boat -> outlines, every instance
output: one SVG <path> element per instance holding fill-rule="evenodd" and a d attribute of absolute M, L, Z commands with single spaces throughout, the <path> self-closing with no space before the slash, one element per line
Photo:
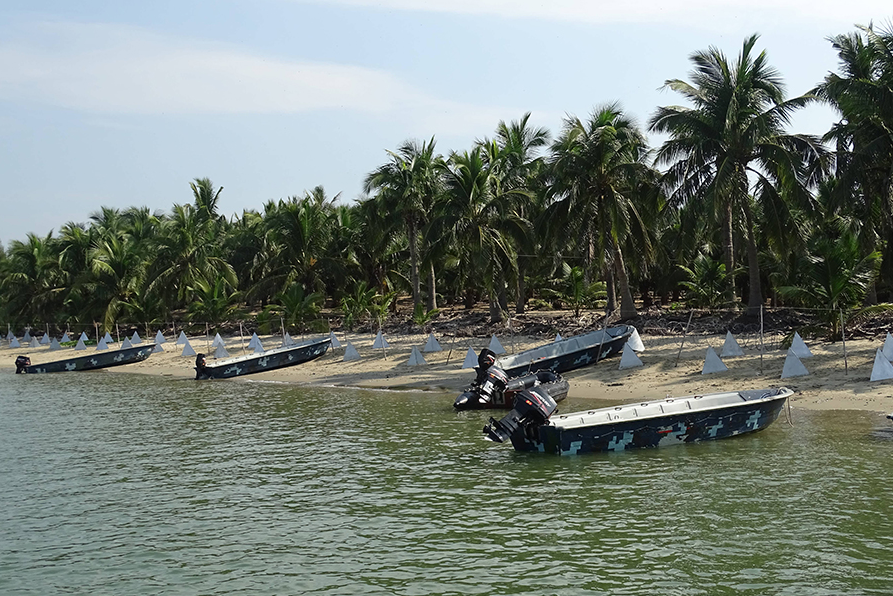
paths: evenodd
<path fill-rule="evenodd" d="M 513 410 L 498 422 L 492 417 L 483 431 L 487 438 L 496 442 L 510 441 L 517 452 L 542 452 L 563 455 L 613 451 L 719 439 L 762 430 L 776 420 L 784 405 L 793 392 L 785 387 L 758 390 L 746 390 L 663 399 L 558 415 L 555 402 L 526 398 L 522 395 L 516 396 Z"/>
<path fill-rule="evenodd" d="M 540 370 L 517 378 L 508 379 L 504 389 L 487 393 L 482 384 L 474 383 L 458 396 L 453 404 L 455 409 L 459 410 L 482 409 L 510 409 L 513 405 L 515 396 L 518 391 L 538 386 L 543 388 L 556 403 L 568 397 L 569 383 L 557 373 L 547 370 Z"/>
<path fill-rule="evenodd" d="M 501 357 L 496 362 L 511 378 L 542 369 L 547 369 L 560 373 L 584 367 L 621 352 L 624 345 L 636 329 L 628 325 L 620 325 L 594 331 L 584 335 L 570 337 L 511 355 Z"/>
<path fill-rule="evenodd" d="M 124 365 L 142 361 L 148 358 L 153 351 L 155 346 L 150 344 L 121 349 L 96 352 L 89 355 L 80 356 L 41 364 L 32 365 L 29 356 L 20 356 L 16 358 L 16 373 L 28 373 L 26 374 L 94 370 Z"/>
<path fill-rule="evenodd" d="M 332 343 L 329 337 L 323 339 L 311 340 L 293 345 L 224 360 L 211 364 L 207 363 L 205 355 L 200 353 L 196 355 L 195 367 L 197 379 L 229 378 L 267 371 L 300 364 L 316 359 L 323 355 Z"/>

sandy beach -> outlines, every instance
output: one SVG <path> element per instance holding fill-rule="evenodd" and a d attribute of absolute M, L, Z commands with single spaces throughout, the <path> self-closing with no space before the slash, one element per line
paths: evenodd
<path fill-rule="evenodd" d="M 761 359 L 759 336 L 740 336 L 736 339 L 745 352 L 744 356 L 723 358 L 727 371 L 701 375 L 708 346 L 720 354 L 725 336 L 707 335 L 681 336 L 650 336 L 642 335 L 645 350 L 638 355 L 644 366 L 619 370 L 619 356 L 564 374 L 570 384 L 569 397 L 609 403 L 626 402 L 737 389 L 754 389 L 783 385 L 795 390 L 794 406 L 810 409 L 859 410 L 893 413 L 893 380 L 869 382 L 877 348 L 883 346 L 883 338 L 846 341 L 846 363 L 843 343 L 806 342 L 814 357 L 802 360 L 810 375 L 780 379 L 786 352 L 778 348 L 778 337 L 765 338 Z M 441 392 L 450 400 L 474 378 L 473 370 L 461 367 L 469 347 L 477 351 L 489 344 L 490 337 L 438 337 L 443 351 L 423 353 L 428 365 L 411 366 L 407 363 L 413 346 L 423 349 L 428 335 L 420 333 L 385 337 L 391 346 L 384 350 L 372 348 L 374 337 L 368 334 L 338 334 L 339 341 L 346 346 L 349 340 L 361 354 L 361 360 L 343 362 L 344 348 L 331 349 L 320 359 L 301 365 L 253 375 L 245 379 L 310 385 Z M 114 369 L 123 372 L 182 378 L 193 378 L 194 357 L 182 355 L 183 347 L 168 336 L 163 352 L 155 353 L 146 361 Z M 69 349 L 52 351 L 42 346 L 35 349 L 1 349 L 5 355 L 3 368 L 14 370 L 12 364 L 17 354 L 29 354 L 34 364 L 90 353 L 93 347 L 79 353 Z M 548 343 L 549 339 L 507 336 L 498 338 L 509 353 Z M 225 337 L 227 350 L 232 357 L 247 353 L 247 338 Z M 209 338 L 190 337 L 190 344 L 196 352 L 212 353 Z M 281 346 L 281 336 L 261 336 L 266 350 Z M 236 379 L 212 382 L 242 382 Z"/>

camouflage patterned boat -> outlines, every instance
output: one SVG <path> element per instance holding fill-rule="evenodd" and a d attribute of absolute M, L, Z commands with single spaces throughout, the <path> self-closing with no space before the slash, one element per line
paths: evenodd
<path fill-rule="evenodd" d="M 207 364 L 204 354 L 197 354 L 196 359 L 196 379 L 229 378 L 271 370 L 301 364 L 320 357 L 325 353 L 331 344 L 331 340 L 327 338 L 318 340 L 312 340 L 281 348 L 269 350 L 262 353 L 247 355 L 224 360 L 213 364 Z"/>
<path fill-rule="evenodd" d="M 19 356 L 16 360 L 16 373 L 45 373 L 92 370 L 119 366 L 134 363 L 147 359 L 154 350 L 154 345 L 148 344 L 118 350 L 98 351 L 87 355 L 41 364 L 32 365 L 29 356 Z"/>
<path fill-rule="evenodd" d="M 516 398 L 514 410 L 497 422 L 493 417 L 483 431 L 489 439 L 498 442 L 511 441 L 515 450 L 569 455 L 581 453 L 614 451 L 725 438 L 764 429 L 776 420 L 786 401 L 793 393 L 789 388 L 782 387 L 762 390 L 747 390 L 663 399 L 554 416 L 556 404 L 547 400 Z"/>
<path fill-rule="evenodd" d="M 531 372 L 548 369 L 556 373 L 560 373 L 587 366 L 610 356 L 620 353 L 634 331 L 634 326 L 620 325 L 591 332 L 587 334 L 564 339 L 511 355 L 499 358 L 496 363 L 510 377 L 516 377 Z"/>

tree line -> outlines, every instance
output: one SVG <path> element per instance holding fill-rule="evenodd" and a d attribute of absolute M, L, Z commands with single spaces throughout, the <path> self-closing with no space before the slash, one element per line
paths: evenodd
<path fill-rule="evenodd" d="M 184 312 L 193 320 L 215 323 L 236 318 L 243 310 L 287 318 L 290 326 L 305 327 L 326 303 L 342 311 L 347 325 L 385 315 L 398 295 L 411 295 L 417 322 L 433 316 L 442 304 L 489 304 L 491 321 L 556 301 L 577 309 L 597 303 L 624 319 L 636 316 L 638 307 L 681 301 L 692 307 L 740 306 L 752 314 L 765 303 L 843 310 L 890 300 L 893 256 L 893 30 L 870 26 L 828 39 L 839 55 L 838 68 L 806 94 L 788 99 L 783 79 L 751 35 L 733 60 L 714 47 L 692 54 L 689 77 L 665 82 L 687 105 L 658 107 L 642 128 L 616 103 L 599 105 L 585 118 L 568 115 L 556 135 L 530 124 L 528 114 L 513 122 L 500 122 L 492 136 L 479 139 L 468 150 L 439 155 L 435 139 L 404 142 L 364 179 L 364 196 L 346 205 L 320 187 L 226 219 L 218 210 L 221 189 L 205 178 L 191 181 L 192 202 L 173 205 L 170 213 L 102 207 L 85 223 L 67 223 L 55 234 L 31 234 L 0 249 L 0 317 L 14 324 L 146 324 Z M 832 105 L 839 118 L 822 137 L 789 132 L 792 114 L 814 101 Z M 649 147 L 646 132 L 667 137 L 659 147 Z"/>

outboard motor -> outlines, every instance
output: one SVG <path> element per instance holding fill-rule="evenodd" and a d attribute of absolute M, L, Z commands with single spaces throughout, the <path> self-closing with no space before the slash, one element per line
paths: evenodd
<path fill-rule="evenodd" d="M 196 380 L 205 379 L 210 378 L 206 370 L 206 356 L 202 353 L 198 353 L 196 356 L 195 362 Z"/>
<path fill-rule="evenodd" d="M 30 357 L 26 356 L 18 356 L 15 361 L 16 370 L 16 374 L 26 373 L 26 367 L 31 366 L 31 362 Z"/>
<path fill-rule="evenodd" d="M 893 413 L 892 413 L 886 417 L 889 418 L 887 419 L 893 420 Z"/>
<path fill-rule="evenodd" d="M 468 389 L 457 397 L 454 403 L 454 407 L 460 410 L 477 408 L 493 402 L 497 397 L 505 392 L 508 381 L 507 375 L 501 368 L 494 366 L 496 358 L 494 352 L 486 348 L 481 351 L 478 357 L 478 364 L 475 368 L 477 372 L 475 380 Z"/>
<path fill-rule="evenodd" d="M 498 421 L 491 417 L 488 424 L 483 430 L 488 439 L 501 443 L 511 439 L 517 433 L 524 433 L 546 423 L 557 408 L 557 402 L 541 387 L 537 386 L 527 390 L 522 390 L 516 393 L 513 409 L 504 417 Z"/>

